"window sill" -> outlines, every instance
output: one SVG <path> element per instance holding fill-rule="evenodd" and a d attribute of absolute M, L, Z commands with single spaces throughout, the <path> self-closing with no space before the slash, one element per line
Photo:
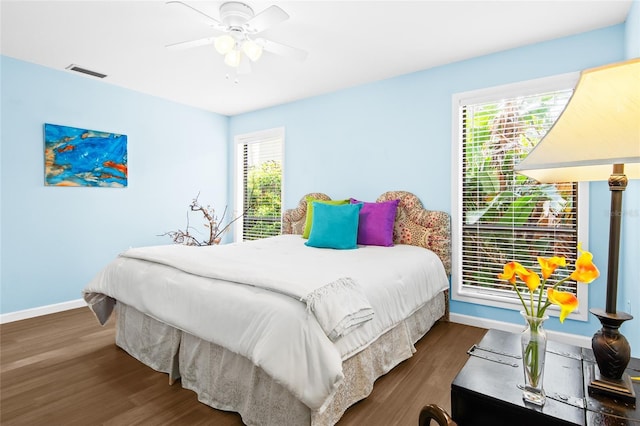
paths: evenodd
<path fill-rule="evenodd" d="M 512 296 L 499 291 L 490 292 L 481 292 L 471 289 L 456 289 L 454 285 L 451 297 L 452 300 L 479 305 L 517 311 L 522 311 L 523 307 L 521 302 Z M 568 319 L 585 322 L 588 321 L 588 310 L 583 307 L 579 307 L 566 317 Z M 560 313 L 559 307 L 552 305 L 547 310 L 547 315 L 551 316 L 558 317 Z"/>

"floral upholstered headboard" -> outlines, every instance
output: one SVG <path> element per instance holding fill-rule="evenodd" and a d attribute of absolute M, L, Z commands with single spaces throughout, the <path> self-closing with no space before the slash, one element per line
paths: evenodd
<path fill-rule="evenodd" d="M 404 244 L 420 246 L 430 249 L 438 255 L 444 266 L 447 274 L 451 274 L 451 237 L 450 216 L 447 212 L 426 210 L 420 201 L 414 194 L 404 191 L 391 191 L 383 193 L 376 201 L 379 202 L 398 199 L 399 202 L 394 225 L 393 239 L 395 244 Z M 302 234 L 305 226 L 307 205 L 307 197 L 325 200 L 330 200 L 330 197 L 322 193 L 311 193 L 303 196 L 297 207 L 284 211 L 282 234 Z"/>
<path fill-rule="evenodd" d="M 307 196 L 317 200 L 332 200 L 328 195 L 321 193 L 309 193 L 302 197 L 297 207 L 293 209 L 285 210 L 283 217 L 282 234 L 297 234 L 302 235 L 303 233 L 306 221 L 307 205 Z"/>

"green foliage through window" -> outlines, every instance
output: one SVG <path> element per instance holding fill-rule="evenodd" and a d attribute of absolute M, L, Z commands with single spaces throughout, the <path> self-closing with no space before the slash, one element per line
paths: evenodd
<path fill-rule="evenodd" d="M 269 138 L 242 145 L 243 171 L 243 203 L 245 214 L 243 218 L 243 240 L 252 240 L 281 234 L 282 162 L 282 138 Z"/>
<path fill-rule="evenodd" d="M 280 162 L 270 160 L 249 168 L 247 178 L 247 188 L 245 205 L 249 207 L 244 217 L 244 231 L 245 239 L 254 239 L 260 236 L 270 236 L 279 235 L 281 231 L 281 188 L 282 172 Z"/>
<path fill-rule="evenodd" d="M 514 172 L 513 167 L 531 151 L 551 127 L 569 100 L 571 89 L 549 93 L 501 100 L 481 104 L 465 105 L 462 110 L 462 225 L 462 279 L 464 285 L 510 290 L 509 284 L 495 279 L 505 262 L 518 259 L 526 267 L 535 267 L 537 256 L 565 256 L 573 265 L 577 243 L 577 217 L 576 212 L 577 188 L 576 183 L 540 184 Z"/>

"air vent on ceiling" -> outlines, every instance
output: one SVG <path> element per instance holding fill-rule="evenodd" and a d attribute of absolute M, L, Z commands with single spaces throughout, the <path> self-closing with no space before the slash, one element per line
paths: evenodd
<path fill-rule="evenodd" d="M 74 64 L 72 64 L 65 68 L 68 70 L 74 71 L 85 74 L 95 77 L 100 78 L 104 78 L 108 75 L 105 74 L 83 68 L 78 66 Z"/>

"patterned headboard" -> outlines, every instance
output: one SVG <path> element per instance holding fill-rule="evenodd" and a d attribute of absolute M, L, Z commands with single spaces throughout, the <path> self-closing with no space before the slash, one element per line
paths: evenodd
<path fill-rule="evenodd" d="M 293 209 L 285 210 L 283 217 L 282 234 L 297 234 L 302 235 L 305 227 L 307 206 L 307 197 L 311 197 L 318 200 L 332 200 L 328 195 L 321 193 L 309 193 L 301 198 L 297 207 Z"/>
<path fill-rule="evenodd" d="M 451 237 L 450 216 L 447 212 L 426 210 L 420 201 L 414 194 L 404 191 L 390 191 L 382 194 L 377 200 L 378 202 L 400 199 L 396 216 L 393 236 L 395 244 L 403 244 L 414 245 L 428 248 L 437 254 L 443 263 L 447 274 L 451 274 Z M 295 209 L 286 210 L 283 217 L 282 234 L 302 234 L 305 226 L 307 204 L 306 197 L 310 196 L 316 199 L 331 200 L 325 193 L 310 193 L 303 197 Z"/>

